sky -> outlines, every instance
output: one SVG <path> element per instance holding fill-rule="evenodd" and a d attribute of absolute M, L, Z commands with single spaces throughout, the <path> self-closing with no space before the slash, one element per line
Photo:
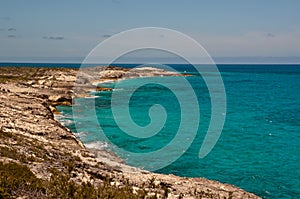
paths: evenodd
<path fill-rule="evenodd" d="M 213 0 L 209 1 L 195 0 L 166 0 L 162 1 L 156 0 L 90 0 L 86 1 L 80 0 L 67 1 L 57 0 L 46 1 L 36 0 L 0 0 L 0 61 L 37 61 L 41 60 L 53 62 L 66 61 L 79 61 L 88 55 L 91 50 L 101 42 L 120 32 L 133 28 L 150 27 L 160 27 L 167 28 L 182 32 L 194 39 L 205 48 L 212 57 L 229 61 L 257 59 L 282 60 L 294 62 L 300 62 L 300 0 L 253 0 L 249 1 L 235 0 Z M 187 45 L 186 51 L 190 51 Z"/>

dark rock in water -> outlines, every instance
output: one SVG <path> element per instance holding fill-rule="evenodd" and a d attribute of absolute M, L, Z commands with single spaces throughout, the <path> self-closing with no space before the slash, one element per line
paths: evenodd
<path fill-rule="evenodd" d="M 96 91 L 109 91 L 114 90 L 112 88 L 98 87 L 96 87 Z"/>
<path fill-rule="evenodd" d="M 51 105 L 55 106 L 59 105 L 63 105 L 70 106 L 72 103 L 72 97 L 69 95 L 63 95 L 65 96 L 59 95 L 52 95 L 48 97 L 49 102 L 50 100 Z"/>

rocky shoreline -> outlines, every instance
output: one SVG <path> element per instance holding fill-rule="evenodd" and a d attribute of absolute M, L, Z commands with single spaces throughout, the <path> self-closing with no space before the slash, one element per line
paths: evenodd
<path fill-rule="evenodd" d="M 0 162 L 4 164 L 14 163 L 26 166 L 39 179 L 49 181 L 56 172 L 69 176 L 68 180 L 77 184 L 88 183 L 97 188 L 102 186 L 104 182 L 108 182 L 108 188 L 120 189 L 129 186 L 129 191 L 140 197 L 142 192 L 144 198 L 260 198 L 234 186 L 202 178 L 187 178 L 170 175 L 157 174 L 125 165 L 118 157 L 106 151 L 86 149 L 70 130 L 61 125 L 53 115 L 58 113 L 55 106 L 60 105 L 71 105 L 74 97 L 88 96 L 87 91 L 92 90 L 104 91 L 110 89 L 96 86 L 95 82 L 104 81 L 113 81 L 125 78 L 132 78 L 148 76 L 162 76 L 179 75 L 172 72 L 164 71 L 159 69 L 147 68 L 132 70 L 115 67 L 95 67 L 82 70 L 61 68 L 39 68 L 17 67 L 0 67 Z M 11 192 L 12 197 L 32 198 L 28 192 Z M 47 197 L 47 192 L 43 193 L 40 197 Z"/>

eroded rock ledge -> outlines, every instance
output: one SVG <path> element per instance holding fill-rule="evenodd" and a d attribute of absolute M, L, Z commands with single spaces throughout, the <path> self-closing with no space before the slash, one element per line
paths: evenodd
<path fill-rule="evenodd" d="M 234 186 L 202 178 L 187 178 L 170 175 L 163 175 L 145 171 L 125 165 L 118 157 L 106 151 L 94 150 L 88 150 L 83 145 L 69 130 L 56 121 L 53 114 L 57 113 L 55 106 L 60 104 L 71 105 L 74 94 L 78 96 L 86 95 L 86 91 L 91 89 L 106 90 L 105 88 L 98 88 L 92 84 L 100 80 L 114 80 L 125 78 L 160 75 L 178 75 L 171 72 L 147 68 L 130 71 L 127 69 L 111 67 L 107 68 L 98 67 L 79 72 L 75 69 L 20 68 L 8 67 L 1 67 L 0 74 L 0 162 L 5 163 L 14 162 L 27 166 L 38 178 L 49 180 L 52 174 L 53 169 L 70 175 L 70 179 L 79 184 L 83 182 L 90 182 L 93 186 L 98 187 L 105 181 L 109 180 L 110 185 L 117 188 L 129 184 L 133 193 L 143 190 L 146 198 L 154 197 L 163 198 L 260 198 Z M 18 193 L 14 196 L 25 196 L 29 193 Z M 78 91 L 73 90 L 73 83 L 77 84 Z"/>

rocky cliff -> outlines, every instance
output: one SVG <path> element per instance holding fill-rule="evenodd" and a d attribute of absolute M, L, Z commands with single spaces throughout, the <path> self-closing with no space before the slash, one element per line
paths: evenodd
<path fill-rule="evenodd" d="M 178 75 L 171 72 L 147 68 L 131 71 L 127 69 L 112 67 L 107 68 L 101 67 L 79 71 L 75 69 L 26 68 L 0 67 L 0 74 L 0 179 L 0 198 L 20 197 L 27 198 L 104 198 L 112 197 L 121 198 L 246 198 L 260 198 L 234 186 L 202 178 L 187 178 L 170 175 L 157 174 L 131 167 L 124 164 L 119 158 L 107 151 L 89 150 L 70 131 L 55 120 L 54 115 L 58 113 L 55 108 L 56 105 L 71 105 L 73 96 L 86 96 L 88 90 L 95 89 L 106 90 L 92 85 L 99 80 L 112 80 L 135 77 L 161 75 Z M 72 89 L 75 83 L 77 90 Z"/>

